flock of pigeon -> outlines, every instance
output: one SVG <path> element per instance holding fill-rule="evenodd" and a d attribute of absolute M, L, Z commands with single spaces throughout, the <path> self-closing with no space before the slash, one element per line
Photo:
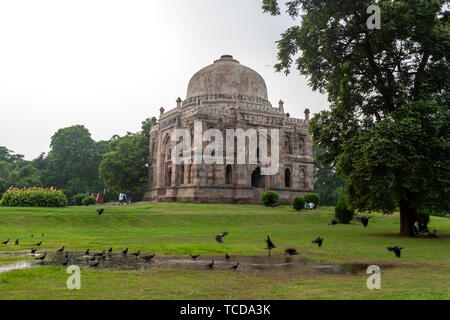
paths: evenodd
<path fill-rule="evenodd" d="M 112 247 L 107 250 L 105 250 L 99 253 L 91 253 L 89 248 L 85 252 L 86 259 L 92 263 L 88 266 L 91 268 L 97 268 L 100 264 L 100 262 L 106 260 L 107 255 L 112 255 L 113 249 Z M 141 250 L 134 253 L 130 253 L 131 256 L 135 256 L 136 260 L 140 257 L 149 263 L 156 255 L 156 254 L 141 255 Z M 64 254 L 64 259 L 62 263 L 63 266 L 67 266 L 70 252 L 65 250 L 64 246 L 56 251 L 57 254 Z M 395 246 L 393 247 L 388 247 L 387 250 L 394 252 L 397 258 L 401 258 L 401 250 L 404 249 L 400 246 Z M 272 249 L 276 248 L 276 247 L 268 235 L 266 241 L 267 245 L 268 255 L 270 256 Z M 223 238 L 228 234 L 226 231 L 215 236 L 215 240 L 219 243 L 223 243 Z M 370 217 L 364 216 L 356 220 L 360 220 L 364 227 L 367 227 L 369 222 Z M 289 248 L 285 250 L 285 254 L 292 256 L 298 254 L 297 250 L 293 248 Z M 323 237 L 318 237 L 311 242 L 321 247 L 324 239 Z M 34 258 L 37 260 L 44 261 L 48 255 L 45 251 L 43 254 Z M 213 269 L 215 264 L 215 260 L 213 260 L 208 264 L 204 266 Z M 128 248 L 127 248 L 120 252 L 122 256 L 126 257 L 128 254 Z M 338 218 L 334 218 L 329 225 L 335 225 L 339 223 Z M 236 263 L 228 269 L 237 270 L 240 264 Z M 195 261 L 200 255 L 192 255 L 191 253 L 190 258 Z M 96 214 L 101 215 L 104 211 L 104 209 L 98 209 Z M 34 246 L 39 247 L 44 243 L 40 241 L 34 244 Z M 7 240 L 0 243 L 3 245 L 7 245 L 11 239 L 7 239 Z M 31 248 L 31 254 L 36 254 L 37 248 Z M 227 261 L 231 259 L 227 252 L 225 258 Z M 15 239 L 15 245 L 19 245 L 19 239 Z M 40 237 L 44 238 L 44 233 L 42 233 Z M 34 238 L 33 233 L 30 237 Z"/>

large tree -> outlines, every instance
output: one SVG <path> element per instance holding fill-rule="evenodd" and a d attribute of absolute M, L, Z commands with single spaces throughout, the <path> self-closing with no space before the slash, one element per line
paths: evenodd
<path fill-rule="evenodd" d="M 109 190 L 116 192 L 124 192 L 128 190 L 135 192 L 142 192 L 146 185 L 148 173 L 149 151 L 149 133 L 151 129 L 151 119 L 146 119 L 142 124 L 142 130 L 136 134 L 130 133 L 122 137 L 115 135 L 110 141 L 110 152 L 105 154 L 99 168 L 99 173 L 100 177 L 104 182 Z"/>
<path fill-rule="evenodd" d="M 98 177 L 98 169 L 101 159 L 96 142 L 92 139 L 89 131 L 83 125 L 77 125 L 66 128 L 60 129 L 52 136 L 51 143 L 51 150 L 48 156 L 48 161 L 45 182 L 50 185 L 61 188 L 70 196 L 76 193 L 84 192 L 85 190 L 98 191 L 102 190 L 101 183 Z"/>
<path fill-rule="evenodd" d="M 448 208 L 450 201 L 450 141 L 449 82 L 450 34 L 448 1 L 428 0 L 382 0 L 378 1 L 348 0 L 295 0 L 286 2 L 287 14 L 295 19 L 300 18 L 301 23 L 286 30 L 278 43 L 278 62 L 276 70 L 288 73 L 294 63 L 300 73 L 307 77 L 312 88 L 328 95 L 331 110 L 321 112 L 312 119 L 310 128 L 316 145 L 327 151 L 318 157 L 323 164 L 336 164 L 338 173 L 346 179 L 346 189 L 353 205 L 361 211 L 380 210 L 389 214 L 399 205 L 401 220 L 400 235 L 413 235 L 412 226 L 416 218 L 418 211 L 431 208 L 438 210 Z M 366 24 L 372 13 L 367 10 L 372 3 L 378 5 L 381 10 L 381 29 L 372 29 Z M 263 0 L 263 10 L 274 15 L 282 14 L 277 0 Z"/>

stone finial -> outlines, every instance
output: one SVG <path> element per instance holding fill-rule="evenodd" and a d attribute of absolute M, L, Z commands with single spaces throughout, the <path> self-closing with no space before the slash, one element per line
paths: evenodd
<path fill-rule="evenodd" d="M 178 99 L 176 101 L 177 104 L 177 108 L 181 108 L 182 104 L 182 100 L 179 96 Z"/>
<path fill-rule="evenodd" d="M 156 125 L 157 121 L 156 117 L 152 117 L 151 120 L 152 126 Z"/>
<path fill-rule="evenodd" d="M 281 100 L 279 102 L 279 107 L 280 111 L 284 112 L 284 102 L 285 101 Z"/>
<path fill-rule="evenodd" d="M 286 113 L 286 117 L 289 118 L 290 118 L 290 113 Z"/>
<path fill-rule="evenodd" d="M 164 114 L 165 110 L 162 106 L 160 109 L 160 116 L 162 116 Z"/>
<path fill-rule="evenodd" d="M 309 120 L 310 114 L 310 110 L 307 108 L 304 113 L 305 113 L 305 120 Z"/>

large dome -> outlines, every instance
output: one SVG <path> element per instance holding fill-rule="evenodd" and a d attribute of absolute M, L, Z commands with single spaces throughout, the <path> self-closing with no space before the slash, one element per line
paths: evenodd
<path fill-rule="evenodd" d="M 267 88 L 264 79 L 255 71 L 247 67 L 242 65 L 230 55 L 224 55 L 212 64 L 202 69 L 193 76 L 189 83 L 187 93 L 187 99 L 206 95 L 223 94 L 231 94 L 242 95 L 250 97 L 256 97 L 268 100 Z"/>

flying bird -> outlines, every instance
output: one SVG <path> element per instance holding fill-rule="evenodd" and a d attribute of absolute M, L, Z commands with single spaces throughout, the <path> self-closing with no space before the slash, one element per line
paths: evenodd
<path fill-rule="evenodd" d="M 230 258 L 230 256 L 228 254 L 227 252 L 225 256 L 226 260 L 229 260 Z"/>
<path fill-rule="evenodd" d="M 34 258 L 36 259 L 34 260 L 39 260 L 43 261 L 46 257 L 47 253 L 44 253 L 42 256 Z"/>
<path fill-rule="evenodd" d="M 311 242 L 313 243 L 317 243 L 319 247 L 321 247 L 323 240 L 323 238 L 321 237 L 317 237 L 316 239 Z"/>
<path fill-rule="evenodd" d="M 223 243 L 223 242 L 222 238 L 228 234 L 228 232 L 223 232 L 223 233 L 216 235 L 216 237 L 215 238 L 217 242 L 222 243 Z"/>
<path fill-rule="evenodd" d="M 19 245 L 19 239 L 16 239 L 15 244 L 15 245 Z"/>
<path fill-rule="evenodd" d="M 276 247 L 272 241 L 271 240 L 269 236 L 268 235 L 266 240 L 265 240 L 267 244 L 267 248 L 266 249 L 268 250 L 268 254 L 270 257 L 270 250 L 271 250 L 275 248 L 276 248 Z"/>
<path fill-rule="evenodd" d="M 194 260 L 195 260 L 201 255 L 190 255 L 190 257 Z"/>
<path fill-rule="evenodd" d="M 298 255 L 298 253 L 296 249 L 292 248 L 289 248 L 285 250 L 285 253 L 290 255 L 290 256 L 294 255 Z"/>
<path fill-rule="evenodd" d="M 395 252 L 396 257 L 399 258 L 401 257 L 401 250 L 404 248 L 400 246 L 396 246 L 394 247 L 388 247 L 387 250 Z"/>
<path fill-rule="evenodd" d="M 361 218 L 361 223 L 365 226 L 363 227 L 367 227 L 367 226 L 369 222 L 370 216 L 364 216 L 362 217 Z"/>
<path fill-rule="evenodd" d="M 333 219 L 329 225 L 335 225 L 339 223 L 339 220 L 337 218 L 333 218 Z"/>
<path fill-rule="evenodd" d="M 57 249 L 57 253 L 62 253 L 64 250 L 64 246 L 62 247 L 58 250 Z"/>
<path fill-rule="evenodd" d="M 230 268 L 230 269 L 237 270 L 238 266 L 239 268 L 239 263 L 237 263 L 231 267 Z"/>
<path fill-rule="evenodd" d="M 104 212 L 104 210 L 102 207 L 101 209 L 97 209 L 97 214 L 100 215 Z"/>
<path fill-rule="evenodd" d="M 215 263 L 215 262 L 213 259 L 211 263 L 206 265 L 208 267 L 212 269 Z"/>
<path fill-rule="evenodd" d="M 7 239 L 7 240 L 1 243 L 1 244 L 5 245 L 8 244 L 8 243 L 10 239 Z"/>

